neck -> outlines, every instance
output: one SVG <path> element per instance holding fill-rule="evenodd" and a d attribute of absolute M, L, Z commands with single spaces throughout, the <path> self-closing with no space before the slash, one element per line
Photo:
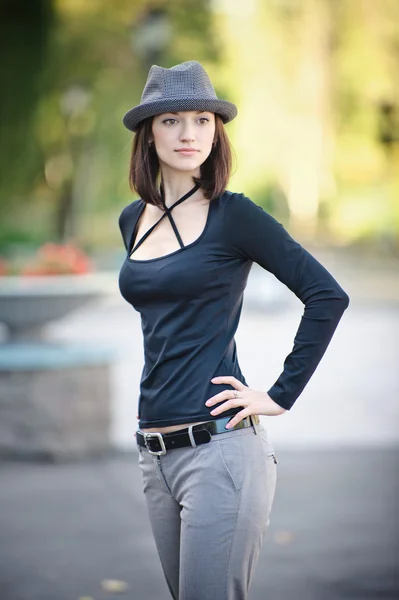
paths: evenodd
<path fill-rule="evenodd" d="M 192 189 L 195 184 L 192 178 L 192 174 L 187 174 L 187 177 L 176 179 L 171 179 L 167 177 L 162 177 L 162 181 L 164 196 L 165 205 L 169 207 Z M 199 194 L 200 196 L 202 191 L 198 188 L 187 200 L 197 199 Z"/>

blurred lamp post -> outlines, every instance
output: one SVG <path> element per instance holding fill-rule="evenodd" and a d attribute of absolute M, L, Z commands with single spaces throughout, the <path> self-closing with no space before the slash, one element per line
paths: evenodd
<path fill-rule="evenodd" d="M 60 97 L 60 109 L 64 119 L 65 145 L 64 164 L 69 164 L 69 168 L 64 170 L 64 177 L 60 174 L 61 181 L 59 183 L 60 193 L 56 227 L 59 240 L 63 241 L 75 235 L 76 229 L 73 201 L 75 176 L 76 169 L 86 137 L 91 127 L 92 123 L 90 108 L 91 100 L 91 95 L 82 85 L 71 85 Z M 50 169 L 48 174 L 52 173 Z"/>
<path fill-rule="evenodd" d="M 397 107 L 394 103 L 387 101 L 382 101 L 378 106 L 379 119 L 378 128 L 378 136 L 379 142 L 383 145 L 388 161 L 392 160 L 395 149 L 395 145 L 399 145 L 399 116 L 397 111 Z"/>
<path fill-rule="evenodd" d="M 377 107 L 379 119 L 378 124 L 378 140 L 384 148 L 386 158 L 387 170 L 386 177 L 390 191 L 390 210 L 389 214 L 393 217 L 385 227 L 381 240 L 387 249 L 391 251 L 394 247 L 397 251 L 399 247 L 398 215 L 399 175 L 399 115 L 398 106 L 391 101 L 381 101 Z"/>
<path fill-rule="evenodd" d="M 166 9 L 160 7 L 154 8 L 148 7 L 140 14 L 131 31 L 131 42 L 133 51 L 140 59 L 146 73 L 153 64 L 159 64 L 162 60 L 163 55 L 168 46 L 172 36 L 172 29 Z"/>

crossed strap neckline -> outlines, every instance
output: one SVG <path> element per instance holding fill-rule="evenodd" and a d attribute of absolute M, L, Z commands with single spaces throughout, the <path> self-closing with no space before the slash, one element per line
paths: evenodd
<path fill-rule="evenodd" d="M 162 202 L 165 208 L 165 212 L 160 218 L 142 237 L 136 244 L 130 252 L 130 257 L 152 232 L 165 216 L 168 216 L 170 222 L 178 241 L 181 249 L 185 247 L 177 228 L 173 218 L 171 214 L 172 209 L 176 206 L 181 203 L 193 194 L 199 189 L 200 185 L 196 183 L 193 188 L 174 203 L 169 207 L 166 206 L 164 198 L 164 192 L 162 183 L 161 182 L 160 191 Z"/>

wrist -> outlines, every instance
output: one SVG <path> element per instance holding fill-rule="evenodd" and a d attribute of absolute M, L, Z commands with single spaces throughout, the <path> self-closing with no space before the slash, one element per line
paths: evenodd
<path fill-rule="evenodd" d="M 276 414 L 283 414 L 287 409 L 279 404 L 272 398 L 268 392 L 266 392 L 266 395 L 269 401 L 271 401 L 272 405 L 273 405 L 277 412 Z"/>

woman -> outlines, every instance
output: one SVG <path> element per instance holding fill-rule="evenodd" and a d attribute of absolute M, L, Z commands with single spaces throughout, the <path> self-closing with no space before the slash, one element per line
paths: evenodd
<path fill-rule="evenodd" d="M 266 429 L 260 424 L 258 415 L 278 416 L 291 408 L 313 374 L 350 299 L 327 270 L 289 235 L 277 221 L 243 194 L 226 190 L 231 168 L 230 148 L 224 126 L 238 114 L 235 104 L 218 98 L 204 69 L 197 61 L 188 61 L 168 69 L 152 65 L 139 105 L 125 113 L 123 124 L 135 133 L 130 170 L 130 185 L 141 197 L 124 208 L 118 220 L 127 253 L 118 281 L 122 296 L 141 314 L 145 361 L 140 382 L 139 425 L 136 436 L 150 523 L 166 581 L 174 600 L 246 600 L 270 515 L 276 487 L 276 457 Z M 246 283 L 253 261 L 270 271 L 306 305 L 291 352 L 285 359 L 283 371 L 268 391 L 251 389 L 240 369 L 234 335 L 238 326 Z"/>

